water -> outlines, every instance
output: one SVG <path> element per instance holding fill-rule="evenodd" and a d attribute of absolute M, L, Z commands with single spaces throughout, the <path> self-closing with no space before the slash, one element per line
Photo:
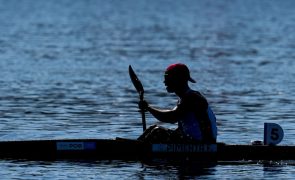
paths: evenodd
<path fill-rule="evenodd" d="M 294 145 L 295 128 L 293 124 L 294 116 L 295 85 L 294 81 L 295 35 L 295 4 L 293 0 L 275 1 L 241 1 L 185 0 L 180 2 L 164 0 L 156 1 L 114 0 L 110 1 L 90 0 L 54 0 L 50 1 L 16 0 L 5 1 L 1 0 L 0 5 L 0 78 L 0 140 L 49 139 L 72 138 L 113 138 L 118 137 L 135 138 L 142 134 L 141 117 L 137 110 L 138 97 L 130 81 L 128 73 L 128 64 L 132 65 L 145 87 L 147 100 L 157 107 L 173 107 L 178 99 L 174 95 L 166 94 L 163 82 L 163 72 L 169 64 L 177 62 L 185 63 L 190 67 L 192 75 L 198 82 L 191 87 L 201 91 L 208 99 L 218 118 L 218 141 L 229 143 L 248 143 L 254 139 L 262 139 L 264 122 L 278 123 L 284 128 L 285 136 L 282 144 Z M 210 167 L 163 165 L 143 165 L 139 162 L 110 161 L 102 162 L 36 162 L 0 160 L 0 176 L 5 179 L 131 179 L 192 179 L 196 178 L 213 179 L 261 179 L 294 178 L 294 165 L 282 162 L 262 163 L 221 164 Z M 148 126 L 157 122 L 147 114 Z"/>

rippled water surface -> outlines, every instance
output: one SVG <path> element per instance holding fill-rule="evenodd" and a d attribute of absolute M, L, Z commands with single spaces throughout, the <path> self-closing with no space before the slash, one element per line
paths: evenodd
<path fill-rule="evenodd" d="M 159 107 L 173 107 L 177 101 L 177 97 L 167 94 L 163 82 L 163 72 L 170 63 L 181 62 L 187 64 L 191 70 L 191 75 L 199 82 L 191 87 L 200 91 L 207 97 L 216 114 L 218 121 L 218 141 L 229 143 L 248 143 L 254 139 L 263 139 L 263 122 L 272 122 L 280 124 L 286 133 L 282 144 L 294 145 L 295 129 L 294 123 L 295 77 L 294 65 L 295 53 L 295 2 L 291 0 L 231 1 L 195 0 L 173 1 L 163 0 L 143 1 L 127 0 L 123 1 L 117 0 L 107 1 L 97 0 L 53 0 L 49 1 L 17 0 L 0 0 L 0 126 L 0 140 L 49 139 L 74 138 L 113 138 L 117 137 L 136 138 L 142 133 L 141 117 L 137 109 L 138 96 L 129 78 L 127 66 L 132 65 L 145 87 L 147 101 Z M 187 178 L 236 179 L 240 178 L 261 179 L 294 178 L 294 165 L 284 163 L 264 164 L 260 163 L 222 164 L 211 167 L 201 168 L 197 166 L 143 165 L 139 162 L 124 162 L 120 161 L 106 162 L 29 162 L 0 160 L 0 176 L 9 179 L 114 179 L 122 178 L 151 179 L 180 179 Z M 157 122 L 147 114 L 148 126 Z M 161 124 L 171 128 L 176 126 Z"/>

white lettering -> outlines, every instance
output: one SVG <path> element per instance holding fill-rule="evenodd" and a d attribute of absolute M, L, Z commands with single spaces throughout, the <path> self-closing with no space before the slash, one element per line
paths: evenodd
<path fill-rule="evenodd" d="M 176 153 L 178 152 L 180 153 L 185 152 L 183 153 L 190 152 L 217 152 L 217 145 L 215 144 L 153 144 L 152 147 L 152 152 L 168 152 L 166 153 L 173 152 L 171 153 L 176 152 Z"/>
<path fill-rule="evenodd" d="M 84 150 L 84 143 L 82 142 L 56 142 L 56 149 L 59 150 Z"/>

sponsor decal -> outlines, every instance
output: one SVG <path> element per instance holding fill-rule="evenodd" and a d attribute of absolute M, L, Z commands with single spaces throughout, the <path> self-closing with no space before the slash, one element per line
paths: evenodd
<path fill-rule="evenodd" d="M 74 151 L 78 150 L 76 151 L 87 150 L 95 150 L 96 148 L 96 143 L 94 142 L 64 142 L 60 141 L 62 142 L 56 142 L 56 149 L 60 151 L 65 150 L 70 151 Z"/>
<path fill-rule="evenodd" d="M 169 152 L 178 153 L 184 153 L 201 152 L 211 152 L 209 153 L 217 152 L 217 144 L 153 144 L 152 147 L 152 152 L 162 152 L 171 153 Z"/>

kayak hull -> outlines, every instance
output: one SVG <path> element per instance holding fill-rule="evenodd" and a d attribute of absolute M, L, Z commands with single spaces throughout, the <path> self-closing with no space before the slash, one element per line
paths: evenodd
<path fill-rule="evenodd" d="M 252 160 L 295 160 L 295 146 L 279 146 L 257 145 L 228 145 L 223 143 L 211 144 L 181 144 L 177 143 L 161 144 L 154 144 L 144 143 L 140 141 L 128 139 L 78 139 L 56 140 L 42 140 L 20 141 L 0 141 L 0 159 L 17 159 L 40 160 L 64 160 L 68 159 L 77 160 L 148 160 L 152 158 L 177 159 L 204 161 L 229 161 Z"/>

